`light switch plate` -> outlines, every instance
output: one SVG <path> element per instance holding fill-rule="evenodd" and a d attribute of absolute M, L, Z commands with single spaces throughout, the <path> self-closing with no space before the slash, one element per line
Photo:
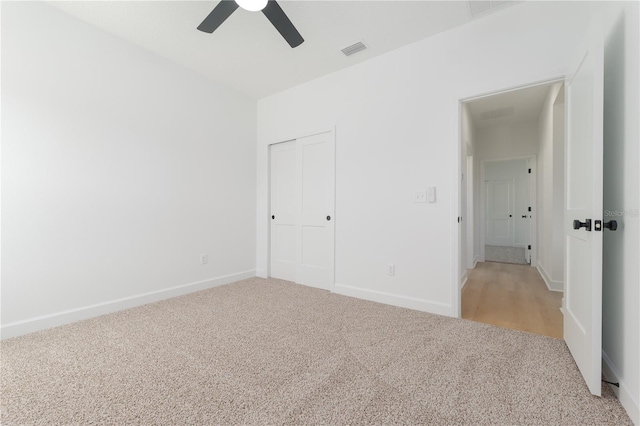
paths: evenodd
<path fill-rule="evenodd" d="M 395 264 L 388 264 L 387 267 L 387 275 L 390 276 L 395 276 Z"/>
<path fill-rule="evenodd" d="M 431 203 L 435 203 L 436 199 L 436 187 L 428 187 L 426 193 L 426 197 L 428 202 Z"/>

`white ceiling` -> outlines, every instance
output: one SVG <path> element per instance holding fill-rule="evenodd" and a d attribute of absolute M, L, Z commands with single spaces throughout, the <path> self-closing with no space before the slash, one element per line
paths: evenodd
<path fill-rule="evenodd" d="M 472 100 L 467 102 L 468 110 L 475 128 L 480 129 L 495 126 L 526 122 L 537 121 L 539 117 L 548 93 L 553 83 L 549 83 L 506 92 L 490 96 Z"/>
<path fill-rule="evenodd" d="M 294 49 L 289 46 L 262 13 L 247 12 L 239 7 L 212 35 L 195 30 L 219 1 L 51 1 L 53 6 L 141 47 L 255 98 L 260 98 L 338 70 L 413 42 L 466 23 L 477 17 L 499 9 L 512 2 L 494 1 L 495 9 L 478 13 L 478 5 L 485 7 L 492 4 L 486 1 L 474 3 L 473 16 L 469 1 L 279 1 L 280 5 L 305 39 L 302 45 Z M 349 57 L 344 56 L 340 49 L 362 40 L 369 49 Z"/>

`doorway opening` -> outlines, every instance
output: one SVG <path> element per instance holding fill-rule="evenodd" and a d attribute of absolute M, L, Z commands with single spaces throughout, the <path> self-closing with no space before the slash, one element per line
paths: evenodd
<path fill-rule="evenodd" d="M 460 287 L 461 317 L 505 327 L 561 338 L 563 329 L 561 312 L 564 275 L 563 215 L 564 209 L 564 87 L 562 81 L 554 81 L 466 100 L 461 103 L 461 170 L 466 171 L 461 180 L 461 225 L 460 260 L 461 274 L 467 278 Z"/>

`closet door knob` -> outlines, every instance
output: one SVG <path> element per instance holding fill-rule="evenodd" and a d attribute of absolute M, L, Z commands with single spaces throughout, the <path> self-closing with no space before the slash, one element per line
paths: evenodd
<path fill-rule="evenodd" d="M 270 216 L 273 218 L 271 219 L 275 219 L 275 215 Z"/>
<path fill-rule="evenodd" d="M 326 216 L 326 220 L 329 221 L 331 220 L 331 216 L 327 215 L 329 216 Z"/>
<path fill-rule="evenodd" d="M 615 220 L 611 220 L 607 222 L 606 221 L 603 225 L 605 229 L 606 228 L 612 231 L 616 231 L 617 229 L 617 221 Z"/>

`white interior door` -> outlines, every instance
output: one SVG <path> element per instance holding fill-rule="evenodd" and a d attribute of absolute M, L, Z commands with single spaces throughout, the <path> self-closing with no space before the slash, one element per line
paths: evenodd
<path fill-rule="evenodd" d="M 334 272 L 334 210 L 335 198 L 334 143 L 333 132 L 329 132 L 298 139 L 297 144 L 298 183 L 300 198 L 298 207 L 297 248 L 296 263 L 297 261 L 296 281 L 302 284 L 325 289 L 330 289 L 333 282 Z"/>
<path fill-rule="evenodd" d="M 602 232 L 601 223 L 603 211 L 603 43 L 600 30 L 592 27 L 588 40 L 578 53 L 575 63 L 566 78 L 566 125 L 565 176 L 566 194 L 565 217 L 566 259 L 565 272 L 565 289 L 563 309 L 564 317 L 564 338 L 592 394 L 601 395 L 602 299 Z M 581 223 L 574 224 L 575 219 Z"/>
<path fill-rule="evenodd" d="M 296 166 L 297 159 L 296 154 L 296 141 L 290 141 L 270 146 L 271 193 L 270 266 L 270 276 L 294 282 L 296 278 L 296 228 L 298 209 L 298 198 L 296 184 L 297 173 Z"/>
<path fill-rule="evenodd" d="M 335 154 L 334 132 L 328 132 L 270 146 L 271 170 L 271 237 L 270 276 L 310 286 L 326 289 L 331 289 L 334 279 L 334 256 Z"/>
<path fill-rule="evenodd" d="M 512 226 L 513 227 L 512 209 L 513 199 L 512 195 L 513 189 L 513 182 L 509 180 L 490 180 L 486 182 L 486 229 L 485 244 L 489 245 L 506 246 L 514 246 Z"/>

